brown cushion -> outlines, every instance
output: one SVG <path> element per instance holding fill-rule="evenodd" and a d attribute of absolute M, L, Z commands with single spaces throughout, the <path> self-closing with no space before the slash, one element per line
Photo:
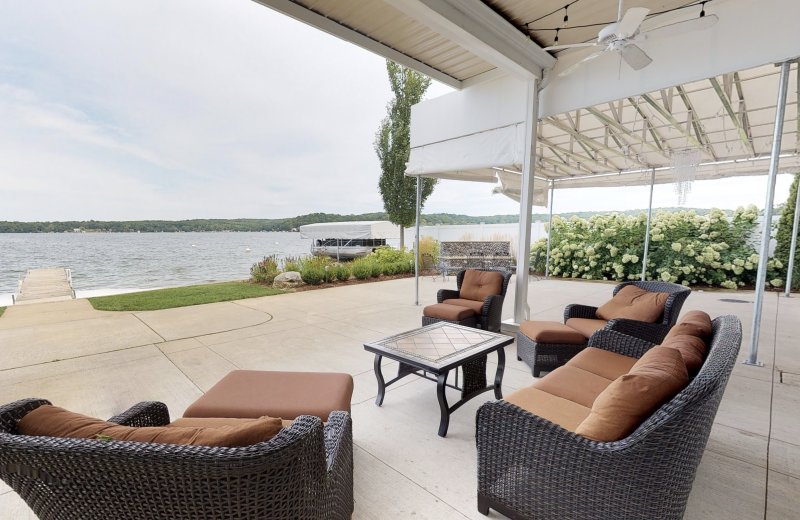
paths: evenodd
<path fill-rule="evenodd" d="M 460 321 L 471 317 L 475 315 L 474 311 L 467 307 L 443 303 L 427 306 L 423 309 L 423 316 L 429 317 L 452 321 Z"/>
<path fill-rule="evenodd" d="M 461 298 L 483 302 L 489 295 L 501 295 L 504 278 L 501 273 L 494 271 L 480 271 L 467 269 L 459 293 Z"/>
<path fill-rule="evenodd" d="M 224 426 L 237 426 L 243 424 L 250 423 L 259 419 L 216 418 L 191 418 L 181 417 L 169 423 L 166 427 L 197 427 L 216 428 Z M 290 427 L 293 421 L 291 420 L 281 420 L 283 428 L 287 428 Z"/>
<path fill-rule="evenodd" d="M 127 441 L 168 444 L 218 447 L 236 447 L 253 445 L 273 438 L 282 428 L 281 418 L 264 417 L 243 424 L 214 427 L 128 427 L 86 416 L 57 407 L 44 405 L 28 413 L 18 424 L 18 432 L 23 435 L 86 439 Z"/>
<path fill-rule="evenodd" d="M 706 312 L 696 310 L 688 312 L 680 318 L 677 324 L 671 328 L 664 341 L 673 337 L 681 335 L 688 335 L 698 337 L 706 341 L 711 335 L 711 331 L 712 325 L 710 316 Z"/>
<path fill-rule="evenodd" d="M 577 428 L 575 432 L 590 439 L 603 442 L 617 441 L 629 435 L 663 404 L 679 393 L 688 383 L 688 372 L 678 349 L 656 346 L 651 349 L 637 361 L 628 373 L 619 377 L 604 390 L 595 400 L 590 414 Z"/>
<path fill-rule="evenodd" d="M 528 387 L 516 391 L 505 397 L 504 400 L 558 425 L 573 433 L 577 427 L 591 413 L 591 408 L 583 406 L 561 397 L 555 396 L 533 387 Z"/>
<path fill-rule="evenodd" d="M 476 315 L 482 314 L 483 309 L 484 301 L 467 300 L 467 299 L 460 298 L 458 299 L 448 299 L 443 301 L 444 304 L 453 305 L 462 307 L 466 307 L 472 309 Z"/>
<path fill-rule="evenodd" d="M 520 324 L 519 331 L 532 340 L 539 343 L 549 343 L 572 344 L 581 345 L 586 343 L 586 338 L 579 332 L 565 325 L 558 322 L 538 321 L 525 321 Z"/>
<path fill-rule="evenodd" d="M 608 321 L 604 320 L 577 318 L 571 318 L 567 320 L 566 325 L 581 333 L 586 339 L 589 339 L 593 333 L 604 328 Z"/>
<path fill-rule="evenodd" d="M 621 318 L 652 323 L 656 322 L 663 314 L 665 304 L 670 294 L 650 292 L 633 285 L 629 285 L 622 288 L 615 296 L 596 311 L 596 315 L 601 319 L 610 320 Z"/>
<path fill-rule="evenodd" d="M 591 407 L 597 396 L 605 390 L 613 381 L 573 366 L 565 365 L 554 370 L 534 383 L 532 387 L 587 407 Z"/>
<path fill-rule="evenodd" d="M 704 357 L 706 352 L 706 346 L 704 341 L 699 337 L 688 335 L 680 335 L 665 339 L 661 346 L 665 347 L 674 348 L 680 352 L 687 369 L 691 371 L 697 370 L 702 366 Z"/>
<path fill-rule="evenodd" d="M 567 362 L 567 366 L 573 366 L 607 379 L 612 381 L 616 379 L 620 376 L 629 372 L 638 359 L 626 356 L 616 353 L 592 347 L 588 347 Z"/>
<path fill-rule="evenodd" d="M 291 421 L 301 415 L 319 416 L 326 423 L 331 411 L 350 411 L 350 405 L 353 389 L 353 380 L 350 374 L 309 372 L 277 372 L 238 370 L 231 372 L 210 389 L 200 398 L 187 408 L 183 417 L 212 417 L 255 418 L 263 416 L 278 417 Z"/>

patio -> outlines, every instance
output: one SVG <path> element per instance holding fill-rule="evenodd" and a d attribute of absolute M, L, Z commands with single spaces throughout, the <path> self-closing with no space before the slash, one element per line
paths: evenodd
<path fill-rule="evenodd" d="M 475 411 L 491 394 L 472 400 L 452 416 L 447 438 L 436 436 L 439 412 L 432 383 L 410 377 L 389 388 L 382 408 L 374 405 L 377 389 L 372 367 L 373 356 L 363 350 L 363 343 L 419 326 L 422 308 L 411 305 L 414 279 L 400 280 L 152 312 L 118 313 L 95 311 L 86 299 L 10 307 L 0 320 L 0 400 L 4 403 L 28 397 L 41 397 L 76 412 L 107 418 L 144 399 L 164 401 L 175 418 L 192 402 L 232 369 L 348 372 L 355 378 L 352 406 L 355 452 L 355 518 L 483 518 L 476 509 Z M 800 517 L 800 446 L 796 433 L 800 425 L 799 299 L 766 293 L 759 354 L 764 369 L 737 364 L 727 388 L 688 505 L 686 519 L 784 519 Z M 613 284 L 551 280 L 530 283 L 531 319 L 560 320 L 566 303 L 601 304 L 609 298 Z M 713 317 L 733 313 L 740 318 L 748 339 L 754 293 L 722 291 L 692 292 L 683 310 L 703 309 Z M 529 367 L 517 360 L 513 345 L 506 349 L 505 394 L 533 383 Z M 35 518 L 25 504 L 6 486 L 0 483 L 0 510 L 5 518 Z M 434 303 L 437 289 L 456 286 L 454 276 L 449 282 L 420 280 L 420 305 Z M 504 319 L 513 315 L 514 295 L 505 298 Z M 390 378 L 397 366 L 387 361 L 383 373 Z M 487 372 L 494 375 L 494 356 L 490 356 Z M 748 303 L 723 302 L 719 299 L 744 300 Z M 740 360 L 748 353 L 743 344 Z"/>

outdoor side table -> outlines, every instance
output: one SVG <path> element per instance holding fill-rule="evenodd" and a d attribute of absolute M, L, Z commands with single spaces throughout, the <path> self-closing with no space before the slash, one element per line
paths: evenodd
<path fill-rule="evenodd" d="M 495 399 L 502 399 L 501 385 L 505 364 L 504 347 L 514 342 L 512 337 L 446 322 L 440 322 L 363 345 L 366 350 L 375 354 L 374 369 L 378 384 L 377 407 L 382 405 L 386 388 L 408 375 L 414 375 L 437 382 L 437 393 L 441 416 L 438 435 L 444 437 L 448 429 L 450 415 L 466 402 L 484 392 L 494 390 Z M 398 376 L 385 383 L 381 369 L 382 356 L 399 362 Z M 486 373 L 487 354 L 497 352 L 498 364 L 494 383 L 487 386 Z M 450 407 L 445 394 L 446 386 L 461 391 L 461 399 Z M 455 370 L 455 384 L 447 384 L 448 374 Z M 462 386 L 458 387 L 458 370 L 461 366 L 463 374 Z"/>

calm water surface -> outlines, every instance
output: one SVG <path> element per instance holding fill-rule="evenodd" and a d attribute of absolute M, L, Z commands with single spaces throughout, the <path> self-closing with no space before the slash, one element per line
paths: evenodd
<path fill-rule="evenodd" d="M 50 234 L 0 234 L 0 294 L 16 293 L 18 279 L 28 268 L 65 267 L 72 269 L 73 285 L 76 291 L 156 288 L 245 279 L 249 277 L 250 266 L 265 255 L 294 256 L 309 254 L 311 240 L 300 239 L 300 233 L 266 232 L 247 233 L 72 233 Z"/>

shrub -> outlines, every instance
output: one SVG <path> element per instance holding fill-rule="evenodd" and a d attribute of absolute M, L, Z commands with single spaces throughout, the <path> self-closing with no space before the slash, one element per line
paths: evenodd
<path fill-rule="evenodd" d="M 379 277 L 382 273 L 383 275 L 384 264 L 375 261 L 371 261 L 373 262 L 370 262 L 371 272 L 371 276 L 375 277 Z"/>
<path fill-rule="evenodd" d="M 258 262 L 251 267 L 251 279 L 254 283 L 267 284 L 272 284 L 275 278 L 280 272 L 277 266 L 277 260 L 275 256 L 266 256 L 262 261 Z"/>
<path fill-rule="evenodd" d="M 325 277 L 325 273 L 324 268 L 318 266 L 312 265 L 306 265 L 301 272 L 302 280 L 306 283 L 312 285 L 317 285 L 321 284 Z"/>
<path fill-rule="evenodd" d="M 330 269 L 329 275 L 332 279 L 334 278 L 337 280 L 344 282 L 350 279 L 351 273 L 350 269 L 346 266 L 340 266 Z"/>
<path fill-rule="evenodd" d="M 357 259 L 353 264 L 352 273 L 356 278 L 361 280 L 369 278 L 372 274 L 372 263 L 364 259 Z"/>
<path fill-rule="evenodd" d="M 440 246 L 439 241 L 430 236 L 421 237 L 419 245 L 420 254 L 419 261 L 422 266 L 422 254 L 431 254 L 434 263 L 437 263 L 440 252 Z"/>
<path fill-rule="evenodd" d="M 795 210 L 796 196 L 800 179 L 800 174 L 796 174 L 791 186 L 789 195 L 779 220 L 776 237 L 777 243 L 775 250 L 775 259 L 782 264 L 779 273 L 781 280 L 780 285 L 776 284 L 772 278 L 770 283 L 775 286 L 783 286 L 788 272 L 788 263 L 791 245 L 792 230 Z M 796 253 L 792 281 L 793 288 L 800 288 L 800 259 Z M 797 251 L 800 251 L 799 245 Z"/>
<path fill-rule="evenodd" d="M 301 257 L 288 256 L 283 259 L 283 271 L 286 272 L 292 271 L 299 272 L 302 270 Z"/>
<path fill-rule="evenodd" d="M 413 253 L 409 251 L 405 248 L 401 251 L 388 246 L 384 246 L 377 249 L 365 257 L 367 259 L 378 263 L 385 264 L 393 263 L 401 261 L 408 261 L 413 259 Z"/>
<path fill-rule="evenodd" d="M 412 272 L 412 263 L 410 262 L 405 262 L 401 261 L 396 263 L 397 269 L 397 274 L 404 274 Z"/>
<path fill-rule="evenodd" d="M 383 274 L 389 276 L 393 275 L 398 274 L 399 270 L 397 261 L 393 263 L 383 264 Z"/>

